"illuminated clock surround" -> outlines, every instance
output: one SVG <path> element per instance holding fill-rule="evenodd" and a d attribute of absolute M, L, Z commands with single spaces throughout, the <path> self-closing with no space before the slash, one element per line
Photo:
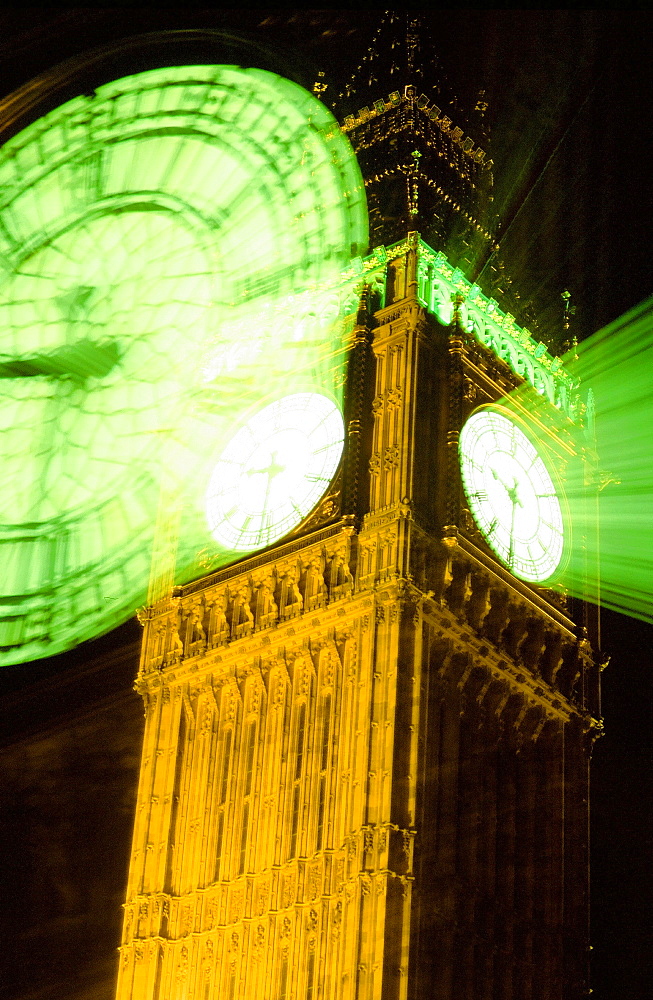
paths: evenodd
<path fill-rule="evenodd" d="M 0 366 L 3 475 L 0 485 L 0 529 L 4 566 L 0 590 L 0 663 L 16 663 L 61 652 L 124 621 L 145 598 L 161 466 L 183 469 L 184 478 L 202 478 L 206 461 L 253 399 L 287 391 L 295 375 L 317 369 L 315 328 L 283 322 L 286 300 L 312 314 L 307 297 L 335 286 L 353 251 L 365 248 L 367 231 L 364 191 L 355 157 L 327 109 L 293 82 L 261 70 L 204 65 L 155 69 L 108 83 L 51 111 L 11 139 L 0 151 Z M 179 549 L 200 549 L 207 541 L 205 525 L 203 538 L 184 538 Z M 275 330 L 261 336 L 261 316 L 275 316 Z M 332 373 L 327 371 L 323 389 L 334 391 Z M 290 350 L 276 335 L 285 328 Z M 326 355 L 325 333 L 318 347 Z"/>
<path fill-rule="evenodd" d="M 507 412 L 497 407 L 486 407 L 471 415 L 461 430 L 459 445 L 462 480 L 469 507 L 478 527 L 489 546 L 514 575 L 527 581 L 541 583 L 550 579 L 561 566 L 564 547 L 564 522 L 561 501 L 544 459 L 530 438 Z"/>

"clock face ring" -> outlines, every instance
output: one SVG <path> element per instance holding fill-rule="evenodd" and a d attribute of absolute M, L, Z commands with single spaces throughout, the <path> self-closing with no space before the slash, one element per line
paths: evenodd
<path fill-rule="evenodd" d="M 206 492 L 207 522 L 212 535 L 219 544 L 236 551 L 248 550 L 273 543 L 301 523 L 324 494 L 337 470 L 344 445 L 344 426 L 340 410 L 329 397 L 317 392 L 302 392 L 283 397 L 257 410 L 238 430 L 223 451 L 213 470 Z"/>
<path fill-rule="evenodd" d="M 203 474 L 207 454 L 219 447 L 244 404 L 287 382 L 293 364 L 310 371 L 315 365 L 310 333 L 299 336 L 291 354 L 272 350 L 272 335 L 248 353 L 239 346 L 255 344 L 256 317 L 274 316 L 275 330 L 284 328 L 285 299 L 306 297 L 308 311 L 312 290 L 334 287 L 354 248 L 366 243 L 366 212 L 358 167 L 327 109 L 297 85 L 262 70 L 203 65 L 167 67 L 112 81 L 47 113 L 9 140 L 0 151 L 0 403 L 4 474 L 0 486 L 0 538 L 6 570 L 0 585 L 0 663 L 15 663 L 57 653 L 123 622 L 146 597 L 160 487 L 171 469 L 178 478 L 173 490 Z M 201 538 L 183 538 L 178 550 L 200 549 L 206 540 L 206 525 Z"/>
<path fill-rule="evenodd" d="M 515 575 L 530 582 L 544 583 L 560 570 L 565 546 L 565 524 L 561 491 L 555 487 L 553 476 L 541 452 L 518 422 L 500 407 L 485 407 L 471 415 L 463 427 L 459 438 L 459 450 L 462 482 L 470 510 L 481 533 L 490 547 Z"/>

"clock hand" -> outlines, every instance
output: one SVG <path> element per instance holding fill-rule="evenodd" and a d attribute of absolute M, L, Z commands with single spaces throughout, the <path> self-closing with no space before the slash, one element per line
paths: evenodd
<path fill-rule="evenodd" d="M 99 378 L 107 375 L 120 360 L 120 355 L 117 343 L 113 341 L 98 343 L 85 338 L 71 345 L 65 345 L 50 353 L 21 358 L 0 362 L 0 379 L 7 379 L 31 377 L 50 377 L 59 378 L 71 376 L 77 379 L 92 377 Z"/>
<path fill-rule="evenodd" d="M 262 508 L 263 513 L 267 511 L 269 496 L 273 478 L 281 472 L 285 471 L 285 466 L 277 464 L 277 451 L 271 453 L 268 466 L 261 469 L 250 469 L 246 471 L 248 475 L 262 474 L 267 476 Z"/>
<path fill-rule="evenodd" d="M 509 541 L 508 564 L 511 569 L 512 568 L 514 559 L 514 531 L 516 507 L 516 483 L 509 495 L 512 501 L 511 522 Z"/>
<path fill-rule="evenodd" d="M 493 478 L 509 493 L 509 489 L 494 468 L 491 469 Z"/>
<path fill-rule="evenodd" d="M 121 358 L 116 341 L 109 340 L 99 342 L 79 334 L 91 327 L 90 313 L 97 289 L 93 286 L 75 285 L 55 298 L 62 315 L 66 338 L 55 350 L 0 362 L 0 378 L 46 377 L 53 378 L 71 377 L 75 379 L 96 378 L 106 376 Z"/>
<path fill-rule="evenodd" d="M 495 469 L 491 469 L 493 477 L 499 483 L 506 492 L 512 504 L 518 504 L 523 507 L 523 503 L 519 498 L 517 494 L 517 480 L 513 478 L 513 487 L 508 486 L 498 474 Z"/>
<path fill-rule="evenodd" d="M 513 488 L 506 487 L 507 492 L 512 505 L 511 518 L 511 523 L 509 539 L 508 565 L 512 568 L 514 559 L 514 538 L 515 518 L 517 505 L 523 507 L 523 502 L 519 499 L 517 491 L 517 481 L 515 478 Z"/>
<path fill-rule="evenodd" d="M 285 466 L 276 464 L 277 452 L 273 452 L 270 459 L 270 464 L 266 467 L 259 469 L 247 469 L 247 475 L 263 474 L 267 475 L 269 479 L 274 477 L 280 472 L 285 471 Z"/>
<path fill-rule="evenodd" d="M 37 378 L 48 395 L 40 397 L 42 405 L 39 423 L 39 444 L 34 451 L 47 457 L 41 464 L 39 492 L 41 499 L 50 495 L 54 484 L 61 478 L 57 457 L 66 452 L 68 432 L 63 429 L 60 418 L 70 404 L 70 394 L 92 391 L 92 384 L 86 380 L 93 378 L 98 379 L 108 375 L 121 358 L 118 341 L 107 340 L 99 343 L 87 338 L 82 338 L 75 341 L 63 344 L 54 351 L 29 356 L 0 359 L 0 385 L 4 379 L 14 381 Z"/>
<path fill-rule="evenodd" d="M 517 481 L 514 479 L 514 484 L 512 488 L 507 487 L 503 484 L 505 488 L 509 498 L 514 507 L 517 504 L 522 507 L 524 506 L 522 501 L 518 497 L 517 485 Z"/>

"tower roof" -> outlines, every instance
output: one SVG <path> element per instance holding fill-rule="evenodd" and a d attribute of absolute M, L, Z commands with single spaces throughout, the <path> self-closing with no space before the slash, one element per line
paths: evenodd
<path fill-rule="evenodd" d="M 467 114 L 459 109 L 437 55 L 435 43 L 424 17 L 410 13 L 391 11 L 381 17 L 369 45 L 336 100 L 332 102 L 358 156 L 365 179 L 370 213 L 370 238 L 372 246 L 392 243 L 410 231 L 419 231 L 430 244 L 444 251 L 452 262 L 470 271 L 492 240 L 487 222 L 492 182 L 492 164 L 485 148 L 485 132 L 482 121 L 485 105 L 479 99 L 475 110 Z"/>

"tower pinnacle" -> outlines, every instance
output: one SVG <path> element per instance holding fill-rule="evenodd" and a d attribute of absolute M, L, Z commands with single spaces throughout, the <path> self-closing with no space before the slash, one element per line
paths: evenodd
<path fill-rule="evenodd" d="M 370 216 L 371 245 L 390 244 L 404 237 L 408 231 L 420 230 L 425 239 L 465 270 L 471 269 L 490 239 L 487 214 L 492 178 L 492 165 L 487 154 L 467 125 L 449 88 L 423 17 L 389 11 L 380 21 L 369 46 L 344 87 L 335 109 L 357 153 L 365 180 Z"/>

